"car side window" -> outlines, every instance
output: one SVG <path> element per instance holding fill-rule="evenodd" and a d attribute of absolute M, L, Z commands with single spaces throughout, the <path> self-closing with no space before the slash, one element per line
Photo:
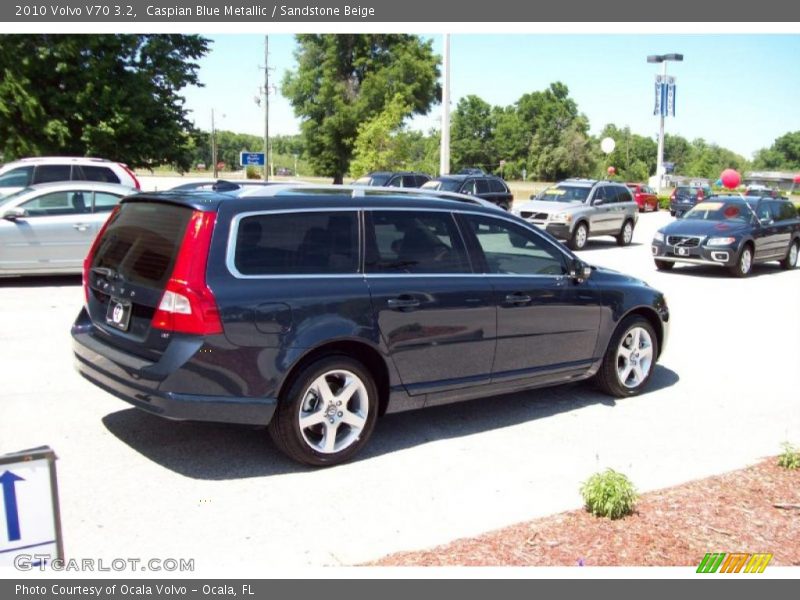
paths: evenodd
<path fill-rule="evenodd" d="M 605 203 L 607 203 L 606 192 L 605 186 L 598 186 L 595 190 L 592 199 L 593 205 L 597 200 L 601 200 Z"/>
<path fill-rule="evenodd" d="M 98 213 L 105 212 L 109 212 L 120 203 L 121 196 L 105 192 L 95 192 L 94 197 L 93 212 Z"/>
<path fill-rule="evenodd" d="M 468 179 L 465 183 L 461 188 L 460 193 L 471 195 L 476 195 L 475 179 Z"/>
<path fill-rule="evenodd" d="M 404 187 L 402 176 L 395 176 L 390 179 L 388 183 L 386 183 L 386 187 Z"/>
<path fill-rule="evenodd" d="M 26 187 L 30 184 L 33 171 L 33 166 L 26 166 L 13 169 L 0 176 L 0 187 Z"/>
<path fill-rule="evenodd" d="M 321 211 L 320 212 L 268 213 L 245 217 L 239 222 L 236 234 L 234 265 L 239 272 L 246 275 L 305 275 L 344 274 L 357 273 L 359 252 L 357 211 Z"/>
<path fill-rule="evenodd" d="M 562 275 L 567 273 L 565 256 L 555 246 L 531 230 L 511 222 L 490 217 L 470 215 L 465 217 L 469 227 L 474 234 L 485 258 L 488 273 L 495 274 L 536 275 Z"/>
<path fill-rule="evenodd" d="M 489 181 L 486 179 L 477 179 L 475 184 L 476 188 L 477 194 L 484 194 L 489 193 L 490 190 L 489 185 Z"/>
<path fill-rule="evenodd" d="M 501 180 L 497 179 L 488 179 L 490 190 L 491 192 L 500 193 L 506 193 L 507 191 L 505 184 Z"/>
<path fill-rule="evenodd" d="M 797 218 L 797 212 L 795 208 L 790 202 L 786 202 L 779 203 L 780 215 L 780 220 L 792 220 Z"/>
<path fill-rule="evenodd" d="M 34 178 L 34 183 L 38 184 L 42 183 L 68 181 L 71 179 L 71 165 L 41 165 L 36 167 Z"/>
<path fill-rule="evenodd" d="M 90 181 L 119 184 L 120 181 L 116 174 L 108 167 L 92 166 L 83 165 L 81 169 L 83 173 L 83 179 Z"/>
<path fill-rule="evenodd" d="M 633 198 L 629 190 L 624 187 L 620 186 L 616 188 L 617 193 L 616 198 L 616 202 L 622 203 L 627 202 L 633 202 Z"/>
<path fill-rule="evenodd" d="M 367 273 L 393 274 L 458 273 L 471 273 L 466 250 L 455 222 L 451 213 L 434 211 L 376 211 L 367 212 L 366 253 L 365 267 Z"/>
<path fill-rule="evenodd" d="M 91 199 L 91 192 L 73 191 L 60 191 L 41 195 L 20 205 L 27 212 L 29 217 L 46 216 L 55 216 L 81 214 L 89 212 Z"/>

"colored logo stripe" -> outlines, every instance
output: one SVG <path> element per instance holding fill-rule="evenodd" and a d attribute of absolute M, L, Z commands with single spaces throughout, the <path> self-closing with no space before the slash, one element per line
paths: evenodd
<path fill-rule="evenodd" d="M 745 573 L 763 573 L 773 556 L 769 553 L 748 554 L 750 553 L 706 553 L 698 567 L 696 572 L 701 573 L 738 573 L 743 571 Z"/>

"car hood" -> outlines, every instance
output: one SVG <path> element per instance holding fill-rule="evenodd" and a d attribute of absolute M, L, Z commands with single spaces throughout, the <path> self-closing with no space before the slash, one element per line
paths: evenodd
<path fill-rule="evenodd" d="M 589 281 L 619 284 L 626 284 L 641 285 L 651 287 L 645 281 L 617 271 L 603 267 L 592 266 L 593 273 Z"/>
<path fill-rule="evenodd" d="M 685 219 L 678 219 L 660 230 L 664 235 L 717 235 L 724 234 L 733 235 L 743 232 L 749 228 L 749 224 L 723 221 L 712 221 Z"/>
<path fill-rule="evenodd" d="M 555 202 L 534 200 L 530 200 L 515 206 L 518 210 L 522 210 L 534 212 L 545 212 L 549 213 L 569 211 L 584 205 L 580 202 L 571 202 L 567 203 L 561 202 Z"/>

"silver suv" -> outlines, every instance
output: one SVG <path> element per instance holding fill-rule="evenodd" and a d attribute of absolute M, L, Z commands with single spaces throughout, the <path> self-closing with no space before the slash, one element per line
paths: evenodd
<path fill-rule="evenodd" d="M 633 231 L 638 219 L 638 207 L 626 185 L 611 182 L 586 179 L 568 179 L 551 186 L 528 201 L 514 207 L 513 213 L 545 230 L 559 239 L 566 240 L 569 247 L 574 250 L 584 249 L 589 237 L 608 235 L 614 236 L 621 247 L 630 244 L 633 236 Z"/>
<path fill-rule="evenodd" d="M 76 181 L 88 181 L 102 183 L 119 184 L 138 190 L 142 189 L 135 175 L 127 165 L 109 160 L 89 157 L 30 157 L 8 163 L 0 167 L 0 197 L 20 191 L 31 185 L 59 182 Z"/>

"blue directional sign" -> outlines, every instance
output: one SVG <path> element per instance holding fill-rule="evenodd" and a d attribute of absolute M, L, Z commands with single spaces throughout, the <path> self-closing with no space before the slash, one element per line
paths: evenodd
<path fill-rule="evenodd" d="M 0 486 L 2 484 L 5 513 L 5 517 L 8 540 L 15 541 L 20 539 L 20 533 L 19 516 L 17 504 L 15 485 L 17 481 L 23 481 L 23 478 L 10 471 L 5 471 L 0 477 Z"/>
<path fill-rule="evenodd" d="M 264 152 L 246 152 L 242 151 L 244 152 L 240 152 L 240 166 L 264 166 L 266 163 L 266 156 Z"/>

